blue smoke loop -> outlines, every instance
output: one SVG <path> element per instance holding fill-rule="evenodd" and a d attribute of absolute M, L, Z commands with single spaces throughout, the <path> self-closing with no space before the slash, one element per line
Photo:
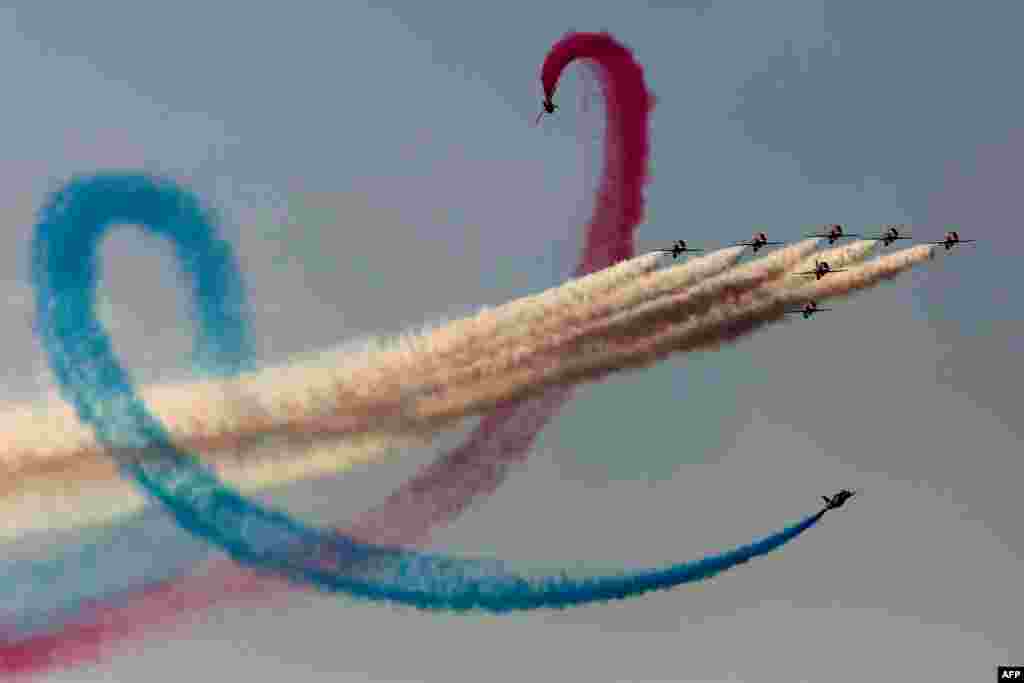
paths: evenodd
<path fill-rule="evenodd" d="M 781 547 L 820 521 L 823 511 L 753 543 L 695 561 L 662 568 L 577 579 L 565 573 L 531 578 L 507 570 L 502 562 L 464 559 L 360 543 L 334 531 L 314 529 L 278 511 L 257 505 L 226 486 L 194 456 L 175 447 L 161 423 L 149 413 L 113 352 L 110 340 L 95 313 L 98 244 L 108 229 L 117 224 L 136 224 L 171 241 L 180 265 L 180 273 L 192 296 L 196 326 L 194 359 L 209 372 L 228 375 L 252 368 L 253 353 L 244 284 L 229 244 L 219 238 L 213 217 L 192 194 L 167 180 L 136 173 L 108 173 L 76 178 L 50 197 L 40 212 L 32 244 L 32 280 L 36 293 L 36 329 L 63 394 L 116 460 L 122 472 L 167 509 L 180 527 L 229 553 L 238 563 L 325 590 L 373 600 L 392 601 L 423 609 L 508 611 L 565 607 L 632 596 L 702 580 Z"/>

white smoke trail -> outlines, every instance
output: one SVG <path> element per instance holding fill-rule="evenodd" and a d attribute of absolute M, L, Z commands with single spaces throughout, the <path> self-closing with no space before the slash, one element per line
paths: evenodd
<path fill-rule="evenodd" d="M 934 249 L 927 244 L 882 257 L 873 262 L 796 289 L 776 288 L 753 290 L 740 300 L 723 302 L 705 314 L 641 337 L 613 340 L 611 344 L 589 340 L 562 356 L 541 358 L 536 364 L 525 364 L 505 374 L 499 382 L 470 385 L 456 391 L 440 391 L 418 398 L 414 407 L 421 419 L 443 421 L 456 414 L 464 415 L 487 411 L 502 400 L 518 400 L 530 397 L 553 385 L 599 381 L 614 372 L 646 367 L 676 352 L 710 348 L 748 334 L 765 322 L 782 317 L 789 306 L 810 296 L 822 299 L 844 296 L 877 284 L 934 257 Z M 668 311 L 665 319 L 673 321 L 673 313 Z"/>
<path fill-rule="evenodd" d="M 628 315 L 630 309 L 685 289 L 696 283 L 720 274 L 736 264 L 743 252 L 742 246 L 720 250 L 645 277 L 636 277 L 607 295 L 589 288 L 571 301 L 572 305 L 549 310 L 549 315 L 529 329 L 520 330 L 518 336 L 468 360 L 461 370 L 455 363 L 444 367 L 443 372 L 432 377 L 424 375 L 418 391 L 410 391 L 409 400 L 415 395 L 432 391 L 439 386 L 451 387 L 462 383 L 480 381 L 482 377 L 500 374 L 506 368 L 522 361 L 526 357 L 551 352 L 559 345 L 571 340 L 573 333 L 580 325 L 593 324 L 617 314 Z"/>
<path fill-rule="evenodd" d="M 524 315 L 522 305 L 505 307 L 504 321 L 531 319 L 535 323 L 490 327 L 520 349 L 521 354 L 493 354 L 490 348 L 470 366 L 448 365 L 450 382 L 433 386 L 430 391 L 408 392 L 403 380 L 421 388 L 435 373 L 384 375 L 383 383 L 360 390 L 374 398 L 374 389 L 400 403 L 348 402 L 338 390 L 350 368 L 360 370 L 377 358 L 381 344 L 370 342 L 362 352 L 333 352 L 316 361 L 269 369 L 232 381 L 232 388 L 214 381 L 148 387 L 144 394 L 181 446 L 200 453 L 228 480 L 247 491 L 345 468 L 372 459 L 466 417 L 481 414 L 506 401 L 532 397 L 551 386 L 599 380 L 615 372 L 646 366 L 671 353 L 711 348 L 747 334 L 782 315 L 793 303 L 844 295 L 871 286 L 933 256 L 933 248 L 926 245 L 891 254 L 864 265 L 795 286 L 777 286 L 783 276 L 806 259 L 814 244 L 801 243 L 700 281 L 715 269 L 710 263 L 734 260 L 727 249 L 664 271 L 624 274 L 625 268 L 601 278 L 579 278 L 576 289 L 562 289 L 530 298 L 536 305 L 545 307 L 550 316 Z M 0 415 L 0 512 L 5 518 L 3 538 L 15 538 L 32 528 L 52 530 L 74 515 L 78 519 L 63 526 L 106 520 L 143 504 L 115 484 L 119 477 L 107 457 L 63 404 L 51 404 L 49 412 L 20 408 Z M 60 499 L 80 489 L 108 491 L 106 511 L 69 508 Z M 546 328 L 551 316 L 563 327 L 546 336 L 535 331 Z M 864 251 L 857 245 L 845 246 L 852 263 Z"/>
<path fill-rule="evenodd" d="M 111 458 L 104 453 L 93 453 L 67 465 L 49 477 L 22 475 L 0 493 L 0 543 L 16 540 L 30 533 L 59 531 L 106 523 L 141 511 L 149 504 L 133 482 L 124 479 L 117 470 Z M 373 462 L 416 444 L 414 440 L 388 435 L 370 435 L 344 441 L 282 444 L 272 442 L 250 450 L 243 460 L 216 460 L 207 453 L 198 454 L 214 461 L 217 474 L 242 492 L 252 494 L 277 486 L 327 475 L 367 462 Z"/>
<path fill-rule="evenodd" d="M 424 372 L 430 358 L 447 355 L 450 364 L 459 346 L 482 349 L 464 334 L 483 327 L 494 339 L 539 319 L 552 309 L 588 300 L 659 267 L 663 255 L 653 252 L 620 263 L 533 296 L 523 298 L 444 328 L 389 339 L 365 339 L 359 349 L 345 348 L 302 362 L 266 369 L 238 380 L 198 381 L 144 387 L 141 393 L 181 447 L 197 452 L 223 476 L 245 491 L 338 471 L 425 440 L 414 435 L 361 434 L 342 440 L 324 434 L 254 433 L 253 423 L 307 417 L 316 410 L 317 397 L 327 396 L 344 377 L 345 370 L 420 363 Z M 46 402 L 30 406 L 10 406 L 0 414 L 0 469 L 6 476 L 0 478 L 0 513 L 6 521 L 0 529 L 0 539 L 10 540 L 33 530 L 65 528 L 106 521 L 138 510 L 146 503 L 131 484 L 122 481 L 110 457 L 98 447 L 90 431 L 82 426 L 67 404 L 54 395 Z M 450 335 L 450 328 L 458 326 L 463 335 Z M 447 333 L 448 344 L 437 332 Z"/>
<path fill-rule="evenodd" d="M 861 240 L 845 245 L 828 249 L 804 260 L 791 270 L 795 273 L 802 273 L 813 272 L 818 262 L 827 262 L 834 269 L 839 269 L 861 262 L 870 256 L 875 250 L 879 242 L 866 240 Z M 786 279 L 785 284 L 796 285 L 803 284 L 795 277 Z"/>

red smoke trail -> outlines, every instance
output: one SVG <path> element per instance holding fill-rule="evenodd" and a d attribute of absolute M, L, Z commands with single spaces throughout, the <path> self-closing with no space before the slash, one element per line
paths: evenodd
<path fill-rule="evenodd" d="M 633 234 L 643 217 L 643 189 L 648 177 L 648 118 L 654 102 L 644 83 L 642 67 L 633 59 L 631 52 L 608 34 L 569 33 L 551 48 L 540 73 L 545 95 L 551 97 L 562 73 L 574 60 L 586 60 L 595 70 L 604 94 L 607 120 L 604 145 L 604 168 L 593 215 L 585 231 L 583 252 L 575 274 L 581 276 L 634 256 Z M 535 437 L 571 397 L 571 389 L 555 388 L 536 399 L 505 404 L 483 419 L 464 445 L 426 467 L 419 475 L 394 492 L 385 502 L 358 518 L 350 531 L 360 541 L 405 544 L 426 542 L 430 528 L 449 524 L 478 496 L 492 493 L 504 481 L 510 466 L 525 461 Z"/>
<path fill-rule="evenodd" d="M 602 87 L 606 109 L 603 174 L 597 193 L 594 213 L 585 231 L 583 253 L 575 273 L 578 277 L 634 256 L 633 234 L 643 217 L 643 190 L 648 178 L 648 119 L 655 100 L 644 84 L 642 67 L 635 61 L 630 51 L 607 33 L 569 33 L 551 48 L 540 73 L 545 96 L 552 97 L 563 70 L 579 59 L 593 67 Z M 571 389 L 558 387 L 533 400 L 507 403 L 484 418 L 464 444 L 427 466 L 377 506 L 360 516 L 346 533 L 368 542 L 409 545 L 426 543 L 431 529 L 452 522 L 476 499 L 494 492 L 504 481 L 511 466 L 525 461 L 535 438 L 573 393 Z M 53 634 L 32 637 L 0 648 L 0 673 L 27 674 L 98 661 L 104 649 L 117 642 L 144 636 L 147 628 L 171 624 L 182 615 L 229 600 L 280 595 L 290 584 L 259 575 L 223 560 L 211 568 L 208 575 L 195 575 L 120 594 L 117 606 L 99 604 L 83 608 L 76 622 Z"/>
<path fill-rule="evenodd" d="M 643 188 L 648 179 L 649 142 L 648 137 L 648 118 L 655 99 L 645 86 L 642 66 L 635 61 L 630 50 L 618 42 L 609 33 L 570 33 L 552 47 L 542 67 L 541 79 L 545 97 L 552 98 L 562 73 L 575 60 L 586 60 L 597 65 L 606 105 L 606 118 L 604 173 L 598 190 L 595 211 L 586 232 L 586 245 L 576 275 L 585 274 L 633 256 L 633 232 L 643 218 Z"/>

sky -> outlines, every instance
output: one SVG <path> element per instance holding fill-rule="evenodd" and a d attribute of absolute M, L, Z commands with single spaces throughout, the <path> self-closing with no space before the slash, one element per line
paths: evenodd
<path fill-rule="evenodd" d="M 885 223 L 910 223 L 915 238 L 937 240 L 951 227 L 982 243 L 850 300 L 804 324 L 777 326 L 720 352 L 682 357 L 582 390 L 541 436 L 528 465 L 482 505 L 436 536 L 432 550 L 611 568 L 693 558 L 761 536 L 814 510 L 820 495 L 845 487 L 865 489 L 864 497 L 777 554 L 703 584 L 611 605 L 504 617 L 430 615 L 299 592 L 281 605 L 214 608 L 94 666 L 52 674 L 52 681 L 176 681 L 183 677 L 355 681 L 593 680 L 604 681 L 984 680 L 998 664 L 1024 663 L 1019 631 L 1024 535 L 1020 520 L 1022 323 L 1015 269 L 1021 246 L 1024 94 L 1015 85 L 1024 50 L 1015 38 L 1024 8 L 1008 3 L 775 2 L 525 3 L 465 7 L 465 3 L 200 3 L 17 3 L 0 10 L 0 58 L 7 66 L 0 192 L 6 364 L 5 401 L 22 401 L 53 387 L 29 324 L 28 247 L 35 212 L 48 192 L 75 173 L 138 167 L 184 180 L 219 212 L 247 279 L 263 361 L 456 316 L 554 285 L 570 270 L 591 203 L 599 112 L 579 112 L 577 74 L 560 84 L 558 114 L 531 128 L 540 103 L 539 67 L 548 48 L 567 30 L 607 30 L 635 51 L 658 102 L 652 117 L 652 179 L 637 251 L 665 247 L 677 238 L 708 248 L 746 238 L 757 228 L 786 241 L 832 221 L 866 233 Z M 184 299 L 168 274 L 169 253 L 126 228 L 104 244 L 104 310 L 125 363 L 143 380 L 182 374 L 190 344 Z M 373 504 L 459 435 L 447 434 L 429 449 L 275 494 L 273 502 L 320 524 L 344 520 Z M 63 537 L 32 540 L 32 548 L 77 542 Z M 606 427 L 628 405 L 628 421 Z"/>

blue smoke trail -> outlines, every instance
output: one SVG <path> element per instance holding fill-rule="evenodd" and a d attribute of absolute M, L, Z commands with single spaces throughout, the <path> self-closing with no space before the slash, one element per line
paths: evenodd
<path fill-rule="evenodd" d="M 63 395 L 110 449 L 124 475 L 132 477 L 151 496 L 164 505 L 181 527 L 225 550 L 240 563 L 323 589 L 368 599 L 394 601 L 422 609 L 485 610 L 500 613 L 516 610 L 564 607 L 633 596 L 707 578 L 784 545 L 821 520 L 824 510 L 757 542 L 693 562 L 617 575 L 572 579 L 565 573 L 532 579 L 506 570 L 501 562 L 470 560 L 360 543 L 342 535 L 309 527 L 278 511 L 258 506 L 222 484 L 196 457 L 175 447 L 161 424 L 147 410 L 114 355 L 109 338 L 94 313 L 98 245 L 106 230 L 116 223 L 137 224 L 172 241 L 193 300 L 197 324 L 195 358 L 212 372 L 233 373 L 249 367 L 252 358 L 244 288 L 229 245 L 217 237 L 216 225 L 193 197 L 172 183 L 145 175 L 111 173 L 75 179 L 52 196 L 41 211 L 32 246 L 32 277 L 36 292 L 37 330 Z"/>

